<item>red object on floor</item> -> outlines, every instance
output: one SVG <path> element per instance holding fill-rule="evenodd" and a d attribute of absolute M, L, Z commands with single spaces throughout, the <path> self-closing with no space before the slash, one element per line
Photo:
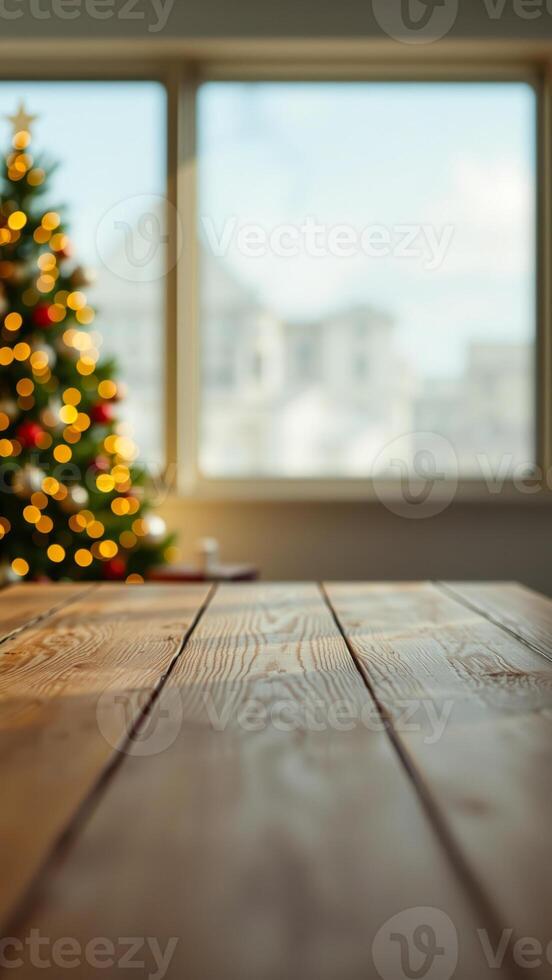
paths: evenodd
<path fill-rule="evenodd" d="M 177 564 L 160 567 L 152 570 L 148 576 L 148 581 L 165 582 L 204 582 L 208 581 L 221 582 L 255 581 L 258 577 L 258 570 L 255 566 L 248 564 L 218 564 L 208 573 L 193 564 Z"/>

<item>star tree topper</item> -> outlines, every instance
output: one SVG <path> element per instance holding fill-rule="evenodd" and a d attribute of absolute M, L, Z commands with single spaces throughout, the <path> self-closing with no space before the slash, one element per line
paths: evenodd
<path fill-rule="evenodd" d="M 37 115 L 32 115 L 26 112 L 23 100 L 21 100 L 17 111 L 14 115 L 7 115 L 6 118 L 12 125 L 14 134 L 23 131 L 30 132 L 31 124 L 37 119 Z"/>

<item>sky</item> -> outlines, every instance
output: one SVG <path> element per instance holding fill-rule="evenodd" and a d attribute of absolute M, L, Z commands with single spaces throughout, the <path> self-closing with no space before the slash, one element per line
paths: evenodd
<path fill-rule="evenodd" d="M 327 228 L 342 223 L 358 229 L 382 224 L 397 242 L 397 225 L 429 226 L 438 237 L 450 228 L 450 244 L 439 268 L 425 269 L 421 258 L 308 256 L 251 258 L 240 253 L 234 235 L 224 259 L 238 280 L 275 313 L 292 320 L 315 319 L 357 303 L 368 303 L 395 316 L 397 344 L 421 376 L 456 374 L 462 368 L 469 340 L 532 341 L 535 331 L 535 93 L 524 83 L 385 84 L 381 83 L 244 83 L 210 82 L 200 86 L 198 108 L 199 215 L 203 238 L 205 218 L 219 231 L 236 216 L 238 228 L 251 222 L 269 230 L 285 222 L 297 227 L 310 215 Z M 100 307 L 103 257 L 96 248 L 97 229 L 105 213 L 122 202 L 129 223 L 139 217 L 141 195 L 163 194 L 165 165 L 165 92 L 155 82 L 0 82 L 0 115 L 13 112 L 22 97 L 37 116 L 33 143 L 61 162 L 49 196 L 52 204 L 66 204 L 76 248 L 84 263 L 98 267 Z M 1 118 L 0 135 L 4 143 L 9 139 L 9 124 Z M 121 245 L 114 232 L 113 250 Z"/>
<path fill-rule="evenodd" d="M 15 112 L 22 98 L 28 112 L 34 115 L 32 151 L 37 159 L 43 154 L 59 163 L 44 197 L 44 204 L 62 212 L 69 228 L 75 261 L 93 270 L 97 277 L 93 286 L 85 291 L 98 313 L 95 324 L 103 336 L 102 352 L 116 355 L 122 377 L 128 382 L 128 397 L 122 405 L 121 415 L 132 424 L 143 457 L 154 463 L 161 457 L 163 444 L 164 293 L 159 260 L 155 266 L 157 276 L 150 281 L 134 282 L 119 273 L 129 271 L 125 260 L 125 228 L 136 226 L 146 201 L 147 207 L 165 193 L 166 153 L 166 97 L 164 88 L 156 82 L 0 82 L 0 147 L 9 147 L 11 126 L 4 117 Z M 130 244 L 140 258 L 151 243 L 138 234 Z M 146 328 L 132 333 L 138 318 L 147 318 Z M 130 350 L 133 335 L 140 337 L 137 350 Z M 141 266 L 130 267 L 130 272 L 140 271 Z"/>
<path fill-rule="evenodd" d="M 73 239 L 80 255 L 89 263 L 99 262 L 95 243 L 97 226 L 105 212 L 122 200 L 139 194 L 163 193 L 165 158 L 165 91 L 160 84 L 153 82 L 0 82 L 0 127 L 1 145 L 6 146 L 12 130 L 5 116 L 14 112 L 20 100 L 24 99 L 27 110 L 38 117 L 33 126 L 33 150 L 61 163 L 51 182 L 50 201 L 66 206 Z"/>
<path fill-rule="evenodd" d="M 383 225 L 398 243 L 398 226 L 428 226 L 450 243 L 443 261 L 434 269 L 423 268 L 429 254 L 412 257 L 316 257 L 246 256 L 233 235 L 226 258 L 237 277 L 251 288 L 263 303 L 286 319 L 313 319 L 357 303 L 368 303 L 393 314 L 397 323 L 397 345 L 422 376 L 455 375 L 463 368 L 468 341 L 532 342 L 535 330 L 535 92 L 525 83 L 322 83 L 211 83 L 203 84 L 199 96 L 199 127 L 200 221 L 208 221 L 220 240 L 226 222 L 237 216 L 237 227 L 253 222 L 268 231 L 283 222 L 299 227 L 309 214 L 326 227 L 346 223 L 359 231 L 368 226 Z"/>

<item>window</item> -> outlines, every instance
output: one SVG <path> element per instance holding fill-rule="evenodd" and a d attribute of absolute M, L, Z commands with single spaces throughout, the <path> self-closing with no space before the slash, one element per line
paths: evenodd
<path fill-rule="evenodd" d="M 474 480 L 498 469 L 505 479 L 520 465 L 536 463 L 536 93 L 522 82 L 251 82 L 211 81 L 200 86 L 197 105 L 198 159 L 199 322 L 201 371 L 198 460 L 201 474 L 209 478 L 357 478 L 390 475 L 388 446 L 399 440 L 411 466 L 426 433 L 436 433 L 435 462 L 441 471 Z"/>
<path fill-rule="evenodd" d="M 102 338 L 102 354 L 117 358 L 121 379 L 126 383 L 127 396 L 120 406 L 120 416 L 132 427 L 142 460 L 155 468 L 164 460 L 164 306 L 165 284 L 162 243 L 163 202 L 166 194 L 166 161 L 165 88 L 153 81 L 19 82 L 0 82 L 0 105 L 3 115 L 14 112 L 21 98 L 37 118 L 33 127 L 33 150 L 60 164 L 52 179 L 47 203 L 66 208 L 76 263 L 95 270 L 96 279 L 86 293 L 97 310 L 96 323 Z"/>
<path fill-rule="evenodd" d="M 321 69 L 312 52 L 294 68 L 276 58 L 271 68 L 248 61 L 167 58 L 144 65 L 129 51 L 108 81 L 103 57 L 86 59 L 87 81 L 59 80 L 59 61 L 44 47 L 42 80 L 18 81 L 16 60 L 2 68 L 14 78 L 0 82 L 0 114 L 12 113 L 21 97 L 36 116 L 33 144 L 61 163 L 50 191 L 52 205 L 66 204 L 77 263 L 96 270 L 96 282 L 87 290 L 106 353 L 116 355 L 129 395 L 119 408 L 133 430 L 143 460 L 155 469 L 167 461 L 169 485 L 174 493 L 219 496 L 361 496 L 394 493 L 406 472 L 415 476 L 427 446 L 439 474 L 462 482 L 462 492 L 476 495 L 495 478 L 507 489 L 528 468 L 552 465 L 551 372 L 552 291 L 550 287 L 552 158 L 543 131 L 551 85 L 537 60 L 524 70 L 499 63 L 481 66 L 490 80 L 475 80 L 477 68 L 439 63 L 435 45 L 427 56 L 431 81 L 402 62 L 408 53 L 397 50 L 397 81 L 381 81 L 377 64 L 329 62 Z"/>

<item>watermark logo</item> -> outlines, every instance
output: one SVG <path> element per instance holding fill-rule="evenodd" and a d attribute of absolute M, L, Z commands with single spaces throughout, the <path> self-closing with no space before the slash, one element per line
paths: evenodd
<path fill-rule="evenodd" d="M 262 259 L 268 255 L 279 258 L 291 259 L 303 256 L 314 259 L 351 259 L 359 256 L 374 259 L 388 258 L 414 260 L 425 270 L 431 272 L 440 268 L 448 255 L 454 239 L 455 227 L 449 223 L 439 227 L 429 223 L 367 224 L 359 228 L 349 223 L 329 224 L 318 220 L 314 215 L 307 215 L 301 222 L 276 224 L 269 228 L 257 223 L 241 223 L 236 215 L 230 215 L 219 228 L 209 215 L 200 215 L 200 223 L 206 243 L 211 253 L 218 258 L 225 258 L 231 249 L 247 259 Z"/>
<path fill-rule="evenodd" d="M 383 31 L 394 39 L 404 43 L 415 44 L 431 43 L 442 38 L 452 29 L 458 15 L 458 0 L 372 0 L 373 12 L 376 20 Z"/>
<path fill-rule="evenodd" d="M 268 227 L 256 222 L 242 222 L 236 214 L 230 215 L 221 223 L 216 223 L 209 214 L 201 214 L 199 220 L 204 248 L 217 259 L 225 259 L 232 253 L 256 261 L 269 257 L 286 260 L 306 258 L 344 260 L 361 258 L 415 262 L 426 272 L 438 271 L 448 258 L 455 238 L 455 226 L 451 224 L 436 225 L 428 222 L 372 223 L 357 226 L 347 222 L 331 223 L 320 221 L 313 215 L 307 215 L 295 223 L 277 223 Z M 159 195 L 134 195 L 119 201 L 108 209 L 100 219 L 96 233 L 96 250 L 104 266 L 121 279 L 132 282 L 149 282 L 160 279 L 176 265 L 182 252 L 184 223 L 179 212 L 170 201 Z"/>
<path fill-rule="evenodd" d="M 175 687 L 150 704 L 146 691 L 133 692 L 105 691 L 97 703 L 97 721 L 100 732 L 111 747 L 124 754 L 142 757 L 157 755 L 168 749 L 177 739 L 185 723 L 200 723 L 213 733 L 240 732 L 251 735 L 263 733 L 269 730 L 282 733 L 308 732 L 313 734 L 328 733 L 348 733 L 360 728 L 373 732 L 384 732 L 392 728 L 397 733 L 417 735 L 425 745 L 434 745 L 441 740 L 452 718 L 455 701 L 411 698 L 399 699 L 394 703 L 392 719 L 382 714 L 372 700 L 345 698 L 328 701 L 313 697 L 303 702 L 290 698 L 242 698 L 239 688 L 221 697 L 208 689 L 191 705 L 185 704 L 182 692 Z"/>
<path fill-rule="evenodd" d="M 177 209 L 162 195 L 134 195 L 119 201 L 104 214 L 99 223 L 96 233 L 96 248 L 101 261 L 108 270 L 121 279 L 132 282 L 152 282 L 163 278 L 177 263 L 182 250 L 182 223 Z"/>
<path fill-rule="evenodd" d="M 457 454 L 449 440 L 437 433 L 427 431 L 407 433 L 394 439 L 385 445 L 376 457 L 372 466 L 372 474 L 374 490 L 379 500 L 391 511 L 399 516 L 416 519 L 433 517 L 445 510 L 454 499 L 458 484 L 459 471 Z M 386 480 L 393 484 L 391 489 Z"/>
<path fill-rule="evenodd" d="M 450 917 L 442 910 L 432 907 L 416 907 L 404 910 L 387 920 L 379 929 L 372 943 L 372 958 L 376 970 L 382 980 L 450 980 L 454 973 L 458 962 L 458 933 Z"/>
<path fill-rule="evenodd" d="M 107 690 L 99 697 L 96 711 L 98 727 L 106 742 L 115 749 L 131 756 L 148 757 L 162 753 L 172 745 L 183 724 L 183 705 L 181 697 L 175 691 L 173 697 L 167 696 L 150 703 L 150 693 L 146 691 L 134 691 L 126 692 Z M 123 741 L 125 734 L 130 735 L 127 740 Z"/>
<path fill-rule="evenodd" d="M 371 700 L 344 698 L 328 702 L 313 697 L 299 703 L 296 699 L 279 698 L 268 704 L 260 699 L 252 698 L 242 700 L 238 690 L 234 698 L 227 697 L 220 705 L 209 691 L 202 693 L 201 701 L 211 728 L 218 732 L 225 732 L 229 727 L 249 733 L 262 732 L 270 728 L 280 732 L 350 732 L 361 726 L 372 732 L 383 732 L 392 727 L 397 733 L 418 733 L 426 745 L 436 744 L 442 737 L 450 721 L 454 707 L 454 700 L 448 699 L 438 702 L 431 699 L 399 699 L 395 702 L 392 721 L 382 714 Z"/>

